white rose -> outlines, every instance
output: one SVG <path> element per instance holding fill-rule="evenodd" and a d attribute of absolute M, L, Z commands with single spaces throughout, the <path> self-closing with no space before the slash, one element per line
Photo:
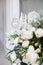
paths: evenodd
<path fill-rule="evenodd" d="M 34 47 L 31 45 L 30 45 L 27 51 L 28 52 L 35 52 Z"/>
<path fill-rule="evenodd" d="M 11 64 L 14 65 L 18 65 L 15 63 Z"/>
<path fill-rule="evenodd" d="M 19 59 L 18 59 L 14 62 L 17 64 L 18 64 L 22 61 Z"/>
<path fill-rule="evenodd" d="M 6 46 L 7 49 L 12 50 L 13 50 L 15 46 L 13 41 L 11 40 L 12 41 L 7 41 Z"/>
<path fill-rule="evenodd" d="M 43 37 L 43 29 L 39 28 L 35 31 L 36 38 L 37 37 L 38 38 Z"/>
<path fill-rule="evenodd" d="M 28 47 L 29 43 L 29 41 L 23 41 L 22 46 L 25 47 L 23 48 Z"/>
<path fill-rule="evenodd" d="M 15 46 L 18 46 L 18 38 L 19 40 L 18 36 L 17 39 L 16 37 L 14 41 L 14 39 L 11 40 L 6 42 L 6 48 L 10 50 L 13 50 Z"/>
<path fill-rule="evenodd" d="M 11 55 L 10 53 L 10 58 L 12 62 L 16 60 L 16 53 L 14 52 L 13 51 Z"/>
<path fill-rule="evenodd" d="M 22 62 L 29 64 L 27 63 L 29 62 L 28 59 L 24 56 L 22 60 Z"/>
<path fill-rule="evenodd" d="M 36 22 L 40 19 L 40 15 L 36 12 L 34 10 L 32 13 L 31 11 L 28 15 L 28 23 L 31 24 L 33 20 L 35 22 Z"/>
<path fill-rule="evenodd" d="M 38 54 L 36 53 L 35 52 L 34 48 L 31 46 L 28 50 L 26 54 L 26 57 L 31 64 L 34 64 L 37 59 L 38 58 L 39 58 Z M 31 49 L 31 47 L 32 47 L 32 48 Z"/>
<path fill-rule="evenodd" d="M 37 54 L 33 52 L 34 53 L 28 52 L 26 55 L 27 60 L 31 63 L 29 64 L 34 64 L 36 61 L 38 57 L 38 54 Z"/>
<path fill-rule="evenodd" d="M 32 31 L 28 31 L 24 30 L 23 32 L 22 30 L 21 37 L 23 39 L 32 39 L 33 35 L 33 32 Z"/>

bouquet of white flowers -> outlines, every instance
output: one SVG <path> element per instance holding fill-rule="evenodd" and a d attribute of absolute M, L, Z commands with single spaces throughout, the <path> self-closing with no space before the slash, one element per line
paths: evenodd
<path fill-rule="evenodd" d="M 21 12 L 21 15 L 19 19 L 14 18 L 12 22 L 12 27 L 13 31 L 12 35 L 11 33 L 9 33 L 8 38 L 8 40 L 6 44 L 7 52 L 7 57 L 9 61 L 10 59 L 11 65 L 41 65 L 42 62 L 43 64 L 43 16 L 40 16 L 42 15 L 34 11 L 32 12 L 31 12 L 27 15 L 23 15 Z"/>

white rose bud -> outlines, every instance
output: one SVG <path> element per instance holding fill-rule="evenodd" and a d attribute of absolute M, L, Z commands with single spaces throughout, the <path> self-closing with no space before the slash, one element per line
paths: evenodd
<path fill-rule="evenodd" d="M 43 29 L 39 28 L 35 31 L 36 38 L 37 37 L 38 38 L 43 37 Z"/>
<path fill-rule="evenodd" d="M 22 44 L 23 47 L 28 47 L 29 43 L 29 41 L 24 41 Z"/>
<path fill-rule="evenodd" d="M 16 60 L 16 53 L 14 52 L 13 51 L 11 55 L 10 53 L 10 57 L 12 61 L 12 62 Z"/>
<path fill-rule="evenodd" d="M 37 53 L 40 53 L 41 51 L 41 49 L 39 48 L 38 49 L 37 48 L 35 52 Z"/>
<path fill-rule="evenodd" d="M 18 42 L 21 43 L 24 41 L 20 39 L 19 38 Z"/>
<path fill-rule="evenodd" d="M 35 52 L 34 47 L 31 45 L 30 45 L 27 51 L 28 52 Z"/>
<path fill-rule="evenodd" d="M 39 44 L 38 41 L 37 43 L 35 43 L 36 48 Z"/>

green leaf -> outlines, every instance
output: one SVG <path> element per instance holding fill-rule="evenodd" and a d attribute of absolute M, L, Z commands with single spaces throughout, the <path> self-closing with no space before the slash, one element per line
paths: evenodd
<path fill-rule="evenodd" d="M 15 38 L 19 36 L 16 34 L 13 35 L 13 34 L 8 37 L 16 39 Z"/>
<path fill-rule="evenodd" d="M 28 65 L 26 63 L 22 62 L 21 61 L 21 65 Z"/>

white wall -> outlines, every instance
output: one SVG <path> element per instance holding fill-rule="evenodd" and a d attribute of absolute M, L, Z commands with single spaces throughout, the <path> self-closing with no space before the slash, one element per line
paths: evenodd
<path fill-rule="evenodd" d="M 43 9 L 43 0 L 21 0 L 21 6 L 22 10 L 21 11 L 28 14 L 28 12 L 33 11 L 33 10 L 38 11 Z"/>
<path fill-rule="evenodd" d="M 6 30 L 8 33 L 11 29 L 11 23 L 13 18 L 16 17 L 18 18 L 19 16 L 19 0 L 6 0 Z"/>

